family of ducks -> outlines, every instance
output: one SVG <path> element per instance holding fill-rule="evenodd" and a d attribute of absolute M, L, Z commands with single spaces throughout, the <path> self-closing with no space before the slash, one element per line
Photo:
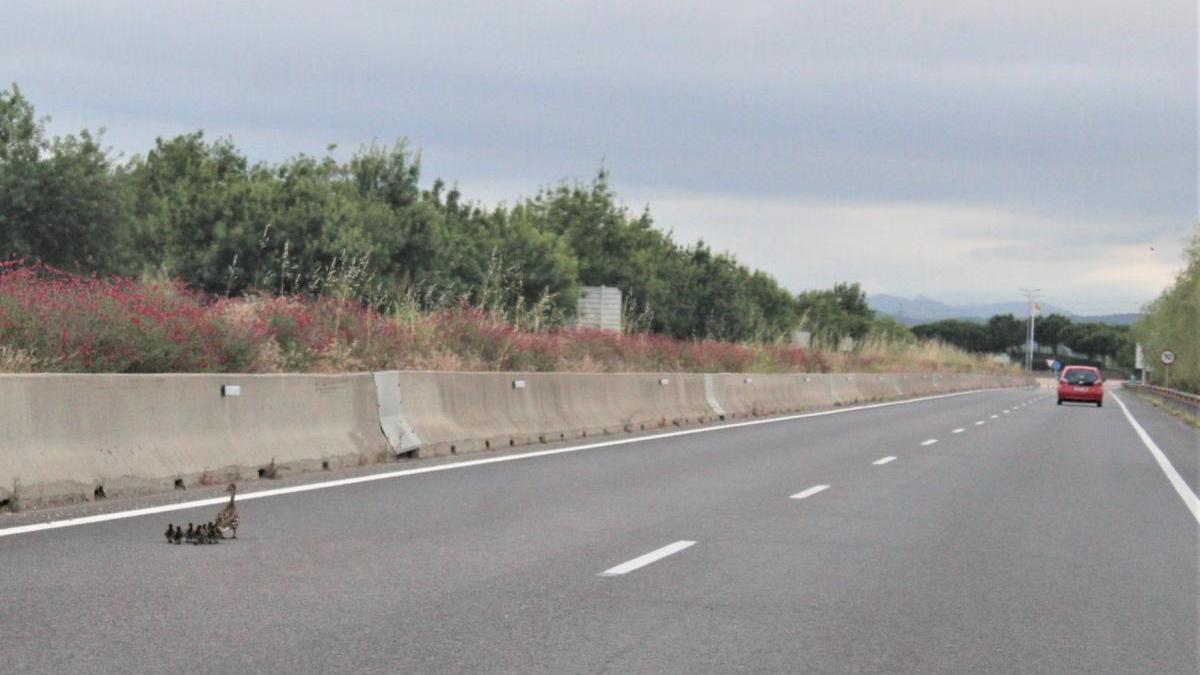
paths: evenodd
<path fill-rule="evenodd" d="M 176 528 L 173 524 L 169 524 L 166 536 L 168 543 L 181 544 L 186 542 L 194 545 L 219 543 L 223 537 L 220 531 L 210 522 L 196 527 L 190 522 L 186 530 L 182 527 Z"/>
<path fill-rule="evenodd" d="M 233 540 L 237 538 L 236 532 L 240 524 L 240 517 L 235 504 L 236 490 L 236 484 L 230 484 L 226 491 L 231 495 L 228 503 L 217 516 L 215 520 L 197 526 L 189 522 L 186 530 L 180 526 L 169 524 L 165 534 L 168 543 L 179 544 L 186 542 L 196 545 L 207 544 L 214 544 L 225 538 L 226 533 L 231 533 Z"/>

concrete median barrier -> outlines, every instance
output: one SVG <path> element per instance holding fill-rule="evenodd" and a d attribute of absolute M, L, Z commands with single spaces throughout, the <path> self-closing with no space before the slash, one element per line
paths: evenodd
<path fill-rule="evenodd" d="M 608 434 L 696 424 L 723 419 L 776 415 L 836 406 L 1023 383 L 1023 378 L 998 379 L 991 375 L 907 374 L 615 374 L 398 372 L 395 379 L 404 416 L 420 447 L 420 456 L 459 454 Z"/>
<path fill-rule="evenodd" d="M 399 455 L 430 456 L 467 453 L 573 439 L 687 426 L 725 419 L 764 416 L 969 389 L 1031 384 L 1027 377 L 986 375 L 872 374 L 479 373 L 390 371 L 339 375 L 0 375 L 0 506 L 27 507 L 129 495 L 367 463 Z"/>
<path fill-rule="evenodd" d="M 914 374 L 907 381 L 907 386 L 905 392 L 907 396 L 921 396 L 933 394 L 936 390 L 932 374 Z"/>
<path fill-rule="evenodd" d="M 382 431 L 371 373 L 343 375 L 2 375 L 0 381 L 0 484 L 9 494 L 10 506 L 32 506 L 88 500 L 102 496 L 133 495 L 259 476 L 259 472 L 303 471 L 370 461 L 390 449 Z"/>
<path fill-rule="evenodd" d="M 865 399 L 859 389 L 855 374 L 843 373 L 838 373 L 829 375 L 832 389 L 836 400 L 836 405 L 852 405 L 860 402 Z"/>
<path fill-rule="evenodd" d="M 834 405 L 830 376 L 817 374 L 726 374 L 711 374 L 714 396 L 726 416 L 733 419 L 750 416 L 768 416 L 824 407 Z"/>
<path fill-rule="evenodd" d="M 883 401 L 897 398 L 902 395 L 898 393 L 894 381 L 888 376 L 880 374 L 862 374 L 855 377 L 859 393 L 864 401 L 871 402 Z"/>
<path fill-rule="evenodd" d="M 455 454 L 614 433 L 686 425 L 709 421 L 718 416 L 708 401 L 703 374 L 479 373 L 417 372 L 404 371 L 397 374 L 400 395 L 406 418 L 421 441 L 420 456 Z"/>

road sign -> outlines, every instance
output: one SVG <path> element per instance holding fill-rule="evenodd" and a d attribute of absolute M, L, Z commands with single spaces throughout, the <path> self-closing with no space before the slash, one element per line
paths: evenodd
<path fill-rule="evenodd" d="M 1135 353 L 1135 368 L 1139 370 L 1143 370 L 1146 368 L 1144 351 L 1141 343 L 1137 343 Z"/>
<path fill-rule="evenodd" d="M 1160 356 L 1160 360 L 1163 365 L 1169 366 L 1173 364 L 1175 360 L 1175 355 L 1173 351 L 1169 350 L 1163 350 Z"/>

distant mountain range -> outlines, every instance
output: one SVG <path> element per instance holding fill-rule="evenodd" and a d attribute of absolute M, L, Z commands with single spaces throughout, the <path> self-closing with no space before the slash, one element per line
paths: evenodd
<path fill-rule="evenodd" d="M 921 295 L 914 298 L 906 298 L 884 294 L 874 294 L 867 297 L 868 305 L 879 314 L 890 316 L 909 326 L 947 319 L 959 319 L 977 321 L 984 321 L 997 314 L 1012 314 L 1017 317 L 1027 317 L 1028 305 L 1023 301 L 999 303 L 950 305 Z M 1126 325 L 1134 322 L 1139 317 L 1137 313 L 1101 315 L 1081 315 L 1041 301 L 1041 317 L 1056 313 L 1067 317 L 1076 322 L 1097 322 L 1118 325 Z"/>

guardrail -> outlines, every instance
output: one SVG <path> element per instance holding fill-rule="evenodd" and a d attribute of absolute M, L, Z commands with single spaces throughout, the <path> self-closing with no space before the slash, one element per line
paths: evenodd
<path fill-rule="evenodd" d="M 1200 413 L 1200 395 L 1193 394 L 1156 385 L 1147 385 L 1136 383 L 1124 383 L 1123 388 L 1142 393 L 1182 406 L 1190 410 L 1193 414 Z"/>

